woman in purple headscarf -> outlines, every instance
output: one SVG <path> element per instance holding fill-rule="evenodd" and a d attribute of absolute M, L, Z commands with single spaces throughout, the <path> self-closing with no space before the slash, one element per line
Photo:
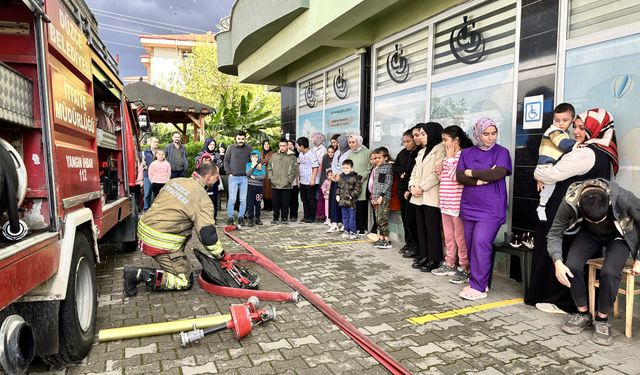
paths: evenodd
<path fill-rule="evenodd" d="M 498 129 L 494 120 L 487 118 L 479 118 L 473 126 L 473 134 L 476 146 L 462 150 L 458 165 L 456 177 L 458 182 L 464 185 L 461 201 L 460 214 L 463 221 L 470 266 L 470 286 L 465 287 L 460 293 L 461 298 L 472 300 L 486 298 L 493 266 L 492 261 L 492 246 L 499 228 L 506 222 L 507 202 L 507 190 L 505 177 L 512 173 L 512 164 L 508 149 L 496 144 Z"/>

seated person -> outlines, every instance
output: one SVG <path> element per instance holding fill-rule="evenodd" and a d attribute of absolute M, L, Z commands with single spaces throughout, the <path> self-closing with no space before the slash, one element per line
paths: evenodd
<path fill-rule="evenodd" d="M 572 184 L 558 210 L 552 226 L 547 236 L 549 253 L 554 263 L 556 277 L 560 283 L 570 288 L 571 294 L 578 311 L 563 324 L 562 329 L 569 334 L 578 334 L 593 324 L 592 317 L 589 313 L 587 293 L 584 281 L 584 266 L 589 259 L 600 256 L 605 247 L 605 257 L 603 267 L 600 273 L 600 291 L 598 297 L 598 311 L 595 319 L 594 342 L 601 345 L 612 345 L 611 328 L 608 319 L 618 292 L 622 271 L 630 252 L 635 262 L 633 268 L 634 275 L 640 273 L 639 243 L 640 231 L 640 200 L 632 193 L 620 187 L 617 183 L 603 179 L 594 179 Z M 568 253 L 566 265 L 562 262 L 562 235 L 576 233 Z"/>

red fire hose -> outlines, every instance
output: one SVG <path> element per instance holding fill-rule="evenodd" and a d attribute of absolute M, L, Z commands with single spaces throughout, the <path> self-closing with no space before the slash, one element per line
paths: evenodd
<path fill-rule="evenodd" d="M 198 283 L 202 289 L 210 293 L 227 297 L 247 299 L 252 296 L 255 296 L 262 300 L 289 302 L 297 302 L 299 299 L 299 293 L 295 291 L 293 292 L 280 292 L 246 289 L 222 286 L 207 282 L 203 277 L 201 272 L 198 278 Z M 227 255 L 234 261 L 247 261 L 254 262 L 271 271 L 263 259 L 267 258 L 257 256 L 252 254 L 240 253 L 235 253 Z"/>
<path fill-rule="evenodd" d="M 292 288 L 298 291 L 303 297 L 317 308 L 331 321 L 335 324 L 361 347 L 393 374 L 412 374 L 369 338 L 363 334 L 343 317 L 335 311 L 319 297 L 305 286 L 286 272 L 276 264 L 267 258 L 250 245 L 229 232 L 236 230 L 236 226 L 231 225 L 224 228 L 224 234 L 243 247 L 252 254 L 234 254 L 234 259 L 243 260 L 254 261 L 265 268 Z M 247 291 L 254 294 L 258 291 Z"/>

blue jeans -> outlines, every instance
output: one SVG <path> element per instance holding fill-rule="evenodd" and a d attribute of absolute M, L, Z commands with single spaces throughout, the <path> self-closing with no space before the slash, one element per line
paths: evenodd
<path fill-rule="evenodd" d="M 152 203 L 153 192 L 152 191 L 152 185 L 148 177 L 148 174 L 144 173 L 144 184 L 143 188 L 144 194 L 144 203 L 143 210 L 148 210 Z"/>
<path fill-rule="evenodd" d="M 240 200 L 239 213 L 238 218 L 243 218 L 246 211 L 246 203 L 248 184 L 248 180 L 246 176 L 229 176 L 228 183 L 229 190 L 228 193 L 229 193 L 227 205 L 227 210 L 228 218 L 233 218 L 234 212 L 234 208 L 237 196 L 239 189 L 240 195 Z"/>
<path fill-rule="evenodd" d="M 344 226 L 344 231 L 350 233 L 356 233 L 356 209 L 351 207 L 341 206 L 342 217 L 342 221 Z"/>

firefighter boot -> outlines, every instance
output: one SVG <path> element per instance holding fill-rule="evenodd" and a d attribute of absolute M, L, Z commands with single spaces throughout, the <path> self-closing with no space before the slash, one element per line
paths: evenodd
<path fill-rule="evenodd" d="M 126 295 L 130 297 L 137 295 L 138 291 L 137 286 L 139 283 L 143 282 L 148 286 L 146 287 L 152 286 L 152 289 L 154 289 L 156 282 L 157 273 L 156 269 L 152 268 L 124 267 L 124 272 L 123 276 L 124 280 L 124 291 Z"/>

